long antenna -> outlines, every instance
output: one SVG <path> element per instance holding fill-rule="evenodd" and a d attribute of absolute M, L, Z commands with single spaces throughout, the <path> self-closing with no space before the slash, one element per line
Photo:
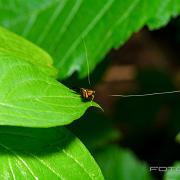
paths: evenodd
<path fill-rule="evenodd" d="M 84 38 L 82 38 L 83 43 L 85 52 L 85 56 L 87 65 L 88 77 L 88 82 L 91 87 L 90 75 L 89 66 L 88 56 L 86 44 L 84 40 Z"/>
<path fill-rule="evenodd" d="M 158 95 L 169 94 L 180 93 L 180 90 L 177 90 L 173 91 L 168 91 L 160 92 L 152 93 L 138 94 L 125 95 L 119 94 L 110 95 L 108 96 L 113 96 L 126 98 L 131 97 L 138 97 L 151 96 Z"/>

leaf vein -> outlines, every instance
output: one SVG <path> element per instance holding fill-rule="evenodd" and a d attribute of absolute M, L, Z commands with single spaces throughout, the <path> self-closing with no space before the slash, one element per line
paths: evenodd
<path fill-rule="evenodd" d="M 35 180 L 39 180 L 38 179 L 37 175 L 36 177 L 34 173 L 26 162 L 26 161 L 21 158 L 17 153 L 18 152 L 16 152 L 10 148 L 6 146 L 1 143 L 0 142 L 0 146 L 9 151 L 9 152 L 17 157 L 28 170 L 32 176 L 33 176 Z"/>
<path fill-rule="evenodd" d="M 71 159 L 81 167 L 84 171 L 90 178 L 90 179 L 94 179 L 95 178 L 91 177 L 91 175 L 86 169 L 83 165 L 83 164 L 80 163 L 74 156 L 70 154 L 64 149 L 62 151 L 65 155 Z"/>
<path fill-rule="evenodd" d="M 61 175 L 48 165 L 46 165 L 48 164 L 44 162 L 44 161 L 39 158 L 37 158 L 39 157 L 31 153 L 27 153 L 29 154 L 36 159 L 43 165 L 46 167 L 58 177 L 63 180 L 64 179 Z"/>
<path fill-rule="evenodd" d="M 14 180 L 16 180 L 16 177 L 13 170 L 11 162 L 9 156 L 8 158 L 8 164 L 10 168 L 10 171 Z"/>
<path fill-rule="evenodd" d="M 62 65 L 70 55 L 72 51 L 74 51 L 81 41 L 82 37 L 84 40 L 86 35 L 87 36 L 88 33 L 95 27 L 98 22 L 104 15 L 109 9 L 113 3 L 114 1 L 115 0 L 111 0 L 107 1 L 107 2 L 101 10 L 96 16 L 93 20 L 88 26 L 71 45 L 66 53 L 62 58 L 57 65 L 57 68 L 60 64 Z"/>

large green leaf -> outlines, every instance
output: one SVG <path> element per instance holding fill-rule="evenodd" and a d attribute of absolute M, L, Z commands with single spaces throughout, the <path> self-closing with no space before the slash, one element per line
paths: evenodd
<path fill-rule="evenodd" d="M 112 180 L 133 180 L 131 179 L 138 180 L 151 180 L 152 178 L 150 175 L 149 169 L 147 168 L 146 164 L 139 161 L 135 158 L 131 151 L 122 149 L 116 146 L 107 146 L 107 147 L 96 153 L 94 157 L 99 165 L 105 178 L 105 179 Z"/>
<path fill-rule="evenodd" d="M 137 31 L 145 25 L 147 24 L 151 29 L 158 28 L 166 24 L 170 18 L 170 17 L 175 16 L 180 12 L 180 5 L 179 0 L 116 0 L 103 0 L 99 1 L 93 0 L 42 0 L 30 0 L 32 1 L 20 0 L 13 1 L 11 0 L 0 1 L 0 24 L 24 36 L 39 45 L 50 53 L 54 59 L 54 64 L 59 70 L 59 78 L 63 79 L 71 75 L 74 71 L 78 71 L 81 77 L 85 76 L 88 73 L 85 53 L 82 41 L 82 37 L 86 43 L 89 60 L 90 71 L 94 68 L 98 62 L 100 62 L 107 52 L 112 48 L 118 47 L 124 43 L 129 38 L 132 33 Z"/>
<path fill-rule="evenodd" d="M 20 37 L 0 27 L 0 70 L 1 74 L 0 79 L 0 125 L 14 125 L 18 126 L 41 127 L 48 127 L 68 124 L 82 115 L 88 107 L 96 104 L 92 102 L 83 102 L 81 96 L 63 85 L 50 76 L 49 78 L 50 72 L 55 72 L 53 67 L 49 66 L 52 61 L 48 54 L 31 43 Z"/>
<path fill-rule="evenodd" d="M 0 28 L 0 57 L 3 56 L 10 57 L 11 59 L 13 58 L 17 58 L 22 60 L 27 61 L 33 64 L 40 70 L 47 74 L 52 76 L 56 75 L 57 71 L 56 70 L 52 65 L 53 61 L 51 57 L 44 51 L 30 42 L 19 36 L 1 27 Z"/>
<path fill-rule="evenodd" d="M 34 66 L 27 62 L 14 58 L 4 56 L 0 55 L 0 70 L 1 74 L 0 79 L 0 125 L 14 125 L 18 126 L 41 127 L 46 127 L 62 125 L 67 124 L 80 117 L 85 111 L 89 106 L 96 105 L 95 103 L 90 101 L 84 102 L 79 94 L 77 94 L 57 81 L 38 70 Z"/>
<path fill-rule="evenodd" d="M 167 172 L 166 172 L 164 176 L 164 180 L 179 180 L 180 178 L 180 162 L 176 162 L 173 166 L 171 166 Z M 174 168 L 171 168 L 172 167 Z"/>
<path fill-rule="evenodd" d="M 39 129 L 27 128 L 9 127 L 3 126 L 5 127 L 0 127 L 0 166 L 1 168 L 0 179 L 9 179 L 7 180 L 16 179 L 21 180 L 29 179 L 54 179 L 52 180 L 61 179 L 65 179 L 69 180 L 82 179 L 82 180 L 89 179 L 95 179 L 99 180 L 104 178 L 103 177 L 99 168 L 90 154 L 82 143 L 75 137 L 71 134 L 64 128 L 49 128 Z"/>

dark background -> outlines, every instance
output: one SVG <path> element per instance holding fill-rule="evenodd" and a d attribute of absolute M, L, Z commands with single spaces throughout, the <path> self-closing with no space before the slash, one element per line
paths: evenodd
<path fill-rule="evenodd" d="M 121 138 L 117 139 L 110 139 L 108 143 L 113 143 L 118 144 L 122 147 L 126 147 L 132 150 L 136 154 L 138 158 L 147 162 L 151 166 L 172 166 L 174 162 L 180 160 L 180 145 L 176 142 L 175 138 L 180 130 L 180 93 L 169 94 L 141 97 L 133 97 L 125 98 L 108 96 L 112 94 L 140 94 L 156 92 L 171 91 L 180 89 L 180 18 L 172 19 L 167 26 L 156 31 L 149 31 L 146 27 L 139 32 L 134 34 L 124 46 L 116 50 L 112 50 L 101 64 L 98 65 L 94 72 L 90 74 L 92 84 L 91 88 L 88 84 L 87 78 L 79 81 L 77 75 L 75 74 L 63 83 L 71 87 L 84 87 L 95 89 L 96 93 L 95 99 L 105 111 L 96 114 L 95 109 L 91 109 L 86 113 L 82 119 L 87 117 L 91 119 L 90 123 L 78 121 L 70 127 L 89 148 L 92 153 L 97 147 L 102 146 L 102 142 L 97 145 L 98 129 L 102 129 L 106 133 L 108 125 L 98 125 L 97 121 L 92 121 L 92 119 L 104 119 L 101 121 L 108 121 L 121 134 Z M 163 173 L 155 173 L 154 176 L 161 180 Z M 89 144 L 89 138 L 91 138 L 91 143 Z M 78 129 L 82 126 L 81 130 Z"/>

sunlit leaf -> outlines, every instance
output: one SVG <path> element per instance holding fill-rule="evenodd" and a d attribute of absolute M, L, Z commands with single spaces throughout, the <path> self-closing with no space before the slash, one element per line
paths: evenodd
<path fill-rule="evenodd" d="M 89 106 L 97 105 L 93 102 L 89 101 L 84 103 L 80 95 L 74 92 L 60 83 L 36 69 L 35 67 L 27 62 L 18 59 L 0 56 L 0 70 L 1 74 L 0 79 L 0 125 L 14 125 L 19 126 L 42 127 L 47 127 L 54 126 L 63 125 L 67 124 L 80 117 L 85 111 Z"/>
<path fill-rule="evenodd" d="M 14 125 L 18 126 L 41 127 L 47 127 L 67 124 L 80 117 L 89 106 L 96 106 L 96 104 L 90 101 L 88 102 L 84 102 L 80 95 L 61 84 L 53 78 L 48 75 L 55 68 L 47 66 L 52 62 L 48 54 L 31 43 L 4 29 L 0 29 L 0 70 L 1 74 L 0 79 L 0 125 Z"/>

